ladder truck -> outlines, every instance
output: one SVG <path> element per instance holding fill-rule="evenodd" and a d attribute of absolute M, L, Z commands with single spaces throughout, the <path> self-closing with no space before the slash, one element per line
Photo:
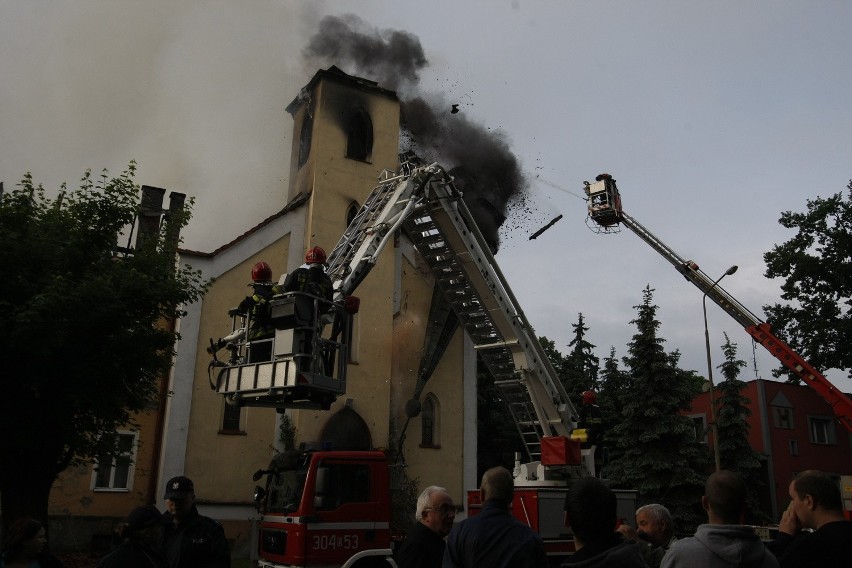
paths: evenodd
<path fill-rule="evenodd" d="M 818 393 L 832 408 L 837 419 L 848 431 L 852 432 L 852 400 L 841 391 L 784 342 L 772 333 L 771 326 L 756 316 L 700 269 L 697 263 L 691 260 L 685 260 L 637 221 L 623 210 L 620 195 L 614 179 L 608 174 L 597 175 L 595 182 L 584 182 L 584 190 L 588 198 L 588 216 L 604 232 L 612 232 L 620 224 L 627 227 L 664 257 L 681 274 L 743 327 L 754 340 L 765 348 L 796 376 Z"/>
<path fill-rule="evenodd" d="M 345 391 L 349 320 L 358 303 L 353 295 L 396 232 L 403 231 L 429 265 L 440 293 L 434 296 L 418 383 L 427 379 L 454 327 L 461 324 L 491 373 L 507 404 L 529 459 L 515 464 L 515 515 L 543 536 L 555 560 L 573 550 L 562 516 L 562 505 L 570 480 L 595 474 L 593 448 L 584 448 L 571 436 L 579 417 L 448 172 L 438 164 L 425 165 L 411 153 L 405 153 L 398 172 L 386 171 L 328 257 L 328 271 L 334 285 L 334 305 L 322 316 L 321 299 L 300 293 L 279 294 L 270 302 L 274 332 L 271 361 L 249 361 L 250 345 L 236 320 L 230 341 L 211 342 L 211 386 L 231 404 L 278 408 L 326 408 Z M 366 566 L 391 561 L 389 474 L 384 452 L 337 451 L 320 446 L 276 455 L 268 469 L 256 472 L 255 481 L 267 476 L 266 487 L 255 487 L 261 515 L 258 549 L 260 566 Z M 620 493 L 620 517 L 632 518 L 635 507 L 635 490 Z M 218 361 L 215 350 L 224 343 L 231 354 L 229 361 Z M 471 515 L 479 505 L 469 495 Z"/>

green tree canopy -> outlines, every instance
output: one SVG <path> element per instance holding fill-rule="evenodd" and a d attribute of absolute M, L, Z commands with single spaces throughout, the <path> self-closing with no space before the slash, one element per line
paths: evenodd
<path fill-rule="evenodd" d="M 852 180 L 847 187 L 847 196 L 839 192 L 828 198 L 818 198 L 807 201 L 807 213 L 783 212 L 779 221 L 782 226 L 799 231 L 790 240 L 775 247 L 764 255 L 767 268 L 765 275 L 770 278 L 783 278 L 782 297 L 788 304 L 778 303 L 764 307 L 769 322 L 773 325 L 775 333 L 785 339 L 791 347 L 816 368 L 822 370 L 834 368 L 848 370 L 852 378 L 852 350 L 848 349 L 852 341 Z"/>
<path fill-rule="evenodd" d="M 2 381 L 4 394 L 0 401 L 0 424 L 5 435 L 0 438 L 0 492 L 4 525 L 25 514 L 46 519 L 49 493 L 54 479 L 71 464 L 114 453 L 115 430 L 133 421 L 133 416 L 157 403 L 157 383 L 172 363 L 176 335 L 169 323 L 179 316 L 181 306 L 196 301 L 206 288 L 200 274 L 189 267 L 176 268 L 177 235 L 189 218 L 189 208 L 167 215 L 159 233 L 145 239 L 132 251 L 117 246 L 132 226 L 138 210 L 139 187 L 133 182 L 136 164 L 132 163 L 119 177 L 110 179 L 106 171 L 97 181 L 87 171 L 78 190 L 67 191 L 65 185 L 55 200 L 27 174 L 16 190 L 4 195 L 0 204 L 0 264 L 4 272 L 0 284 L 0 342 L 7 352 Z"/>
<path fill-rule="evenodd" d="M 692 420 L 678 412 L 688 409 L 695 394 L 697 378 L 693 373 L 678 369 L 679 352 L 666 353 L 663 346 L 665 340 L 658 336 L 659 322 L 656 318 L 657 307 L 652 303 L 653 291 L 649 286 L 643 292 L 643 303 L 636 307 L 638 315 L 631 323 L 636 325 L 637 330 L 628 346 L 628 356 L 623 359 L 630 375 L 629 386 L 630 396 L 623 400 L 621 420 L 614 429 L 618 455 L 612 460 L 607 470 L 610 478 L 620 487 L 638 490 L 640 503 L 658 502 L 666 505 L 678 521 L 682 530 L 692 529 L 706 518 L 699 505 L 705 479 L 703 472 L 709 462 L 707 452 L 697 440 Z"/>

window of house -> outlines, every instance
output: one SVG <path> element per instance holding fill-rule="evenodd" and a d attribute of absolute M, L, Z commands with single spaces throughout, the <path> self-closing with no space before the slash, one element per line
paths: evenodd
<path fill-rule="evenodd" d="M 708 443 L 708 427 L 706 417 L 704 414 L 698 414 L 694 415 L 689 415 L 689 417 L 693 422 L 696 439 L 699 443 Z"/>
<path fill-rule="evenodd" d="M 788 407 L 773 407 L 774 419 L 774 425 L 779 428 L 790 429 L 794 429 L 793 420 L 793 415 L 792 408 Z"/>
<path fill-rule="evenodd" d="M 360 207 L 357 203 L 353 201 L 348 207 L 346 213 L 346 227 L 347 229 L 357 215 L 360 209 Z"/>
<path fill-rule="evenodd" d="M 810 441 L 815 444 L 821 444 L 834 445 L 837 443 L 836 438 L 836 434 L 834 421 L 831 417 L 809 416 L 808 418 Z"/>
<path fill-rule="evenodd" d="M 431 393 L 424 398 L 421 410 L 421 442 L 420 446 L 426 448 L 440 448 L 440 441 L 438 437 L 439 413 L 439 404 L 437 398 Z"/>
<path fill-rule="evenodd" d="M 301 168 L 307 161 L 309 156 L 311 144 L 313 120 L 310 114 L 306 112 L 304 116 L 301 128 L 299 143 L 298 166 Z"/>
<path fill-rule="evenodd" d="M 242 421 L 244 415 L 242 407 L 225 403 L 223 405 L 222 422 L 219 434 L 229 434 L 244 433 L 244 429 Z"/>
<path fill-rule="evenodd" d="M 373 129 L 372 122 L 367 112 L 362 109 L 358 109 L 351 117 L 347 126 L 347 148 L 346 157 L 353 159 L 365 161 L 369 161 L 371 154 L 373 142 Z"/>
<path fill-rule="evenodd" d="M 791 456 L 798 456 L 799 453 L 797 440 L 791 439 L 789 441 L 789 452 Z"/>
<path fill-rule="evenodd" d="M 114 457 L 102 456 L 97 460 L 93 473 L 92 488 L 96 491 L 128 491 L 132 488 L 134 465 L 137 448 L 137 433 L 130 431 L 118 431 L 115 435 L 117 439 L 117 453 Z"/>

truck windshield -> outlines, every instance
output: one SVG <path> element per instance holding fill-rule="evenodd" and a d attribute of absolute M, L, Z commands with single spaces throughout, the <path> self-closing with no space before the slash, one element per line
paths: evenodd
<path fill-rule="evenodd" d="M 270 474 L 267 480 L 267 490 L 266 513 L 290 513 L 298 511 L 307 474 L 307 462 L 298 453 L 287 455 L 289 451 L 275 457 L 270 467 L 275 473 Z"/>

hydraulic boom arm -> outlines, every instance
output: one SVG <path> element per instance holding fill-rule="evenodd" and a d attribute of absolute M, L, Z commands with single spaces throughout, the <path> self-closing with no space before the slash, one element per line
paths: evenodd
<path fill-rule="evenodd" d="M 595 183 L 586 182 L 585 191 L 589 199 L 589 217 L 605 232 L 615 225 L 623 224 L 658 252 L 686 278 L 740 324 L 752 338 L 763 346 L 793 373 L 817 392 L 832 408 L 839 421 L 852 433 L 852 401 L 783 341 L 774 335 L 769 324 L 763 321 L 716 283 L 691 260 L 686 261 L 622 209 L 620 196 L 614 179 L 606 173 L 598 176 Z"/>

